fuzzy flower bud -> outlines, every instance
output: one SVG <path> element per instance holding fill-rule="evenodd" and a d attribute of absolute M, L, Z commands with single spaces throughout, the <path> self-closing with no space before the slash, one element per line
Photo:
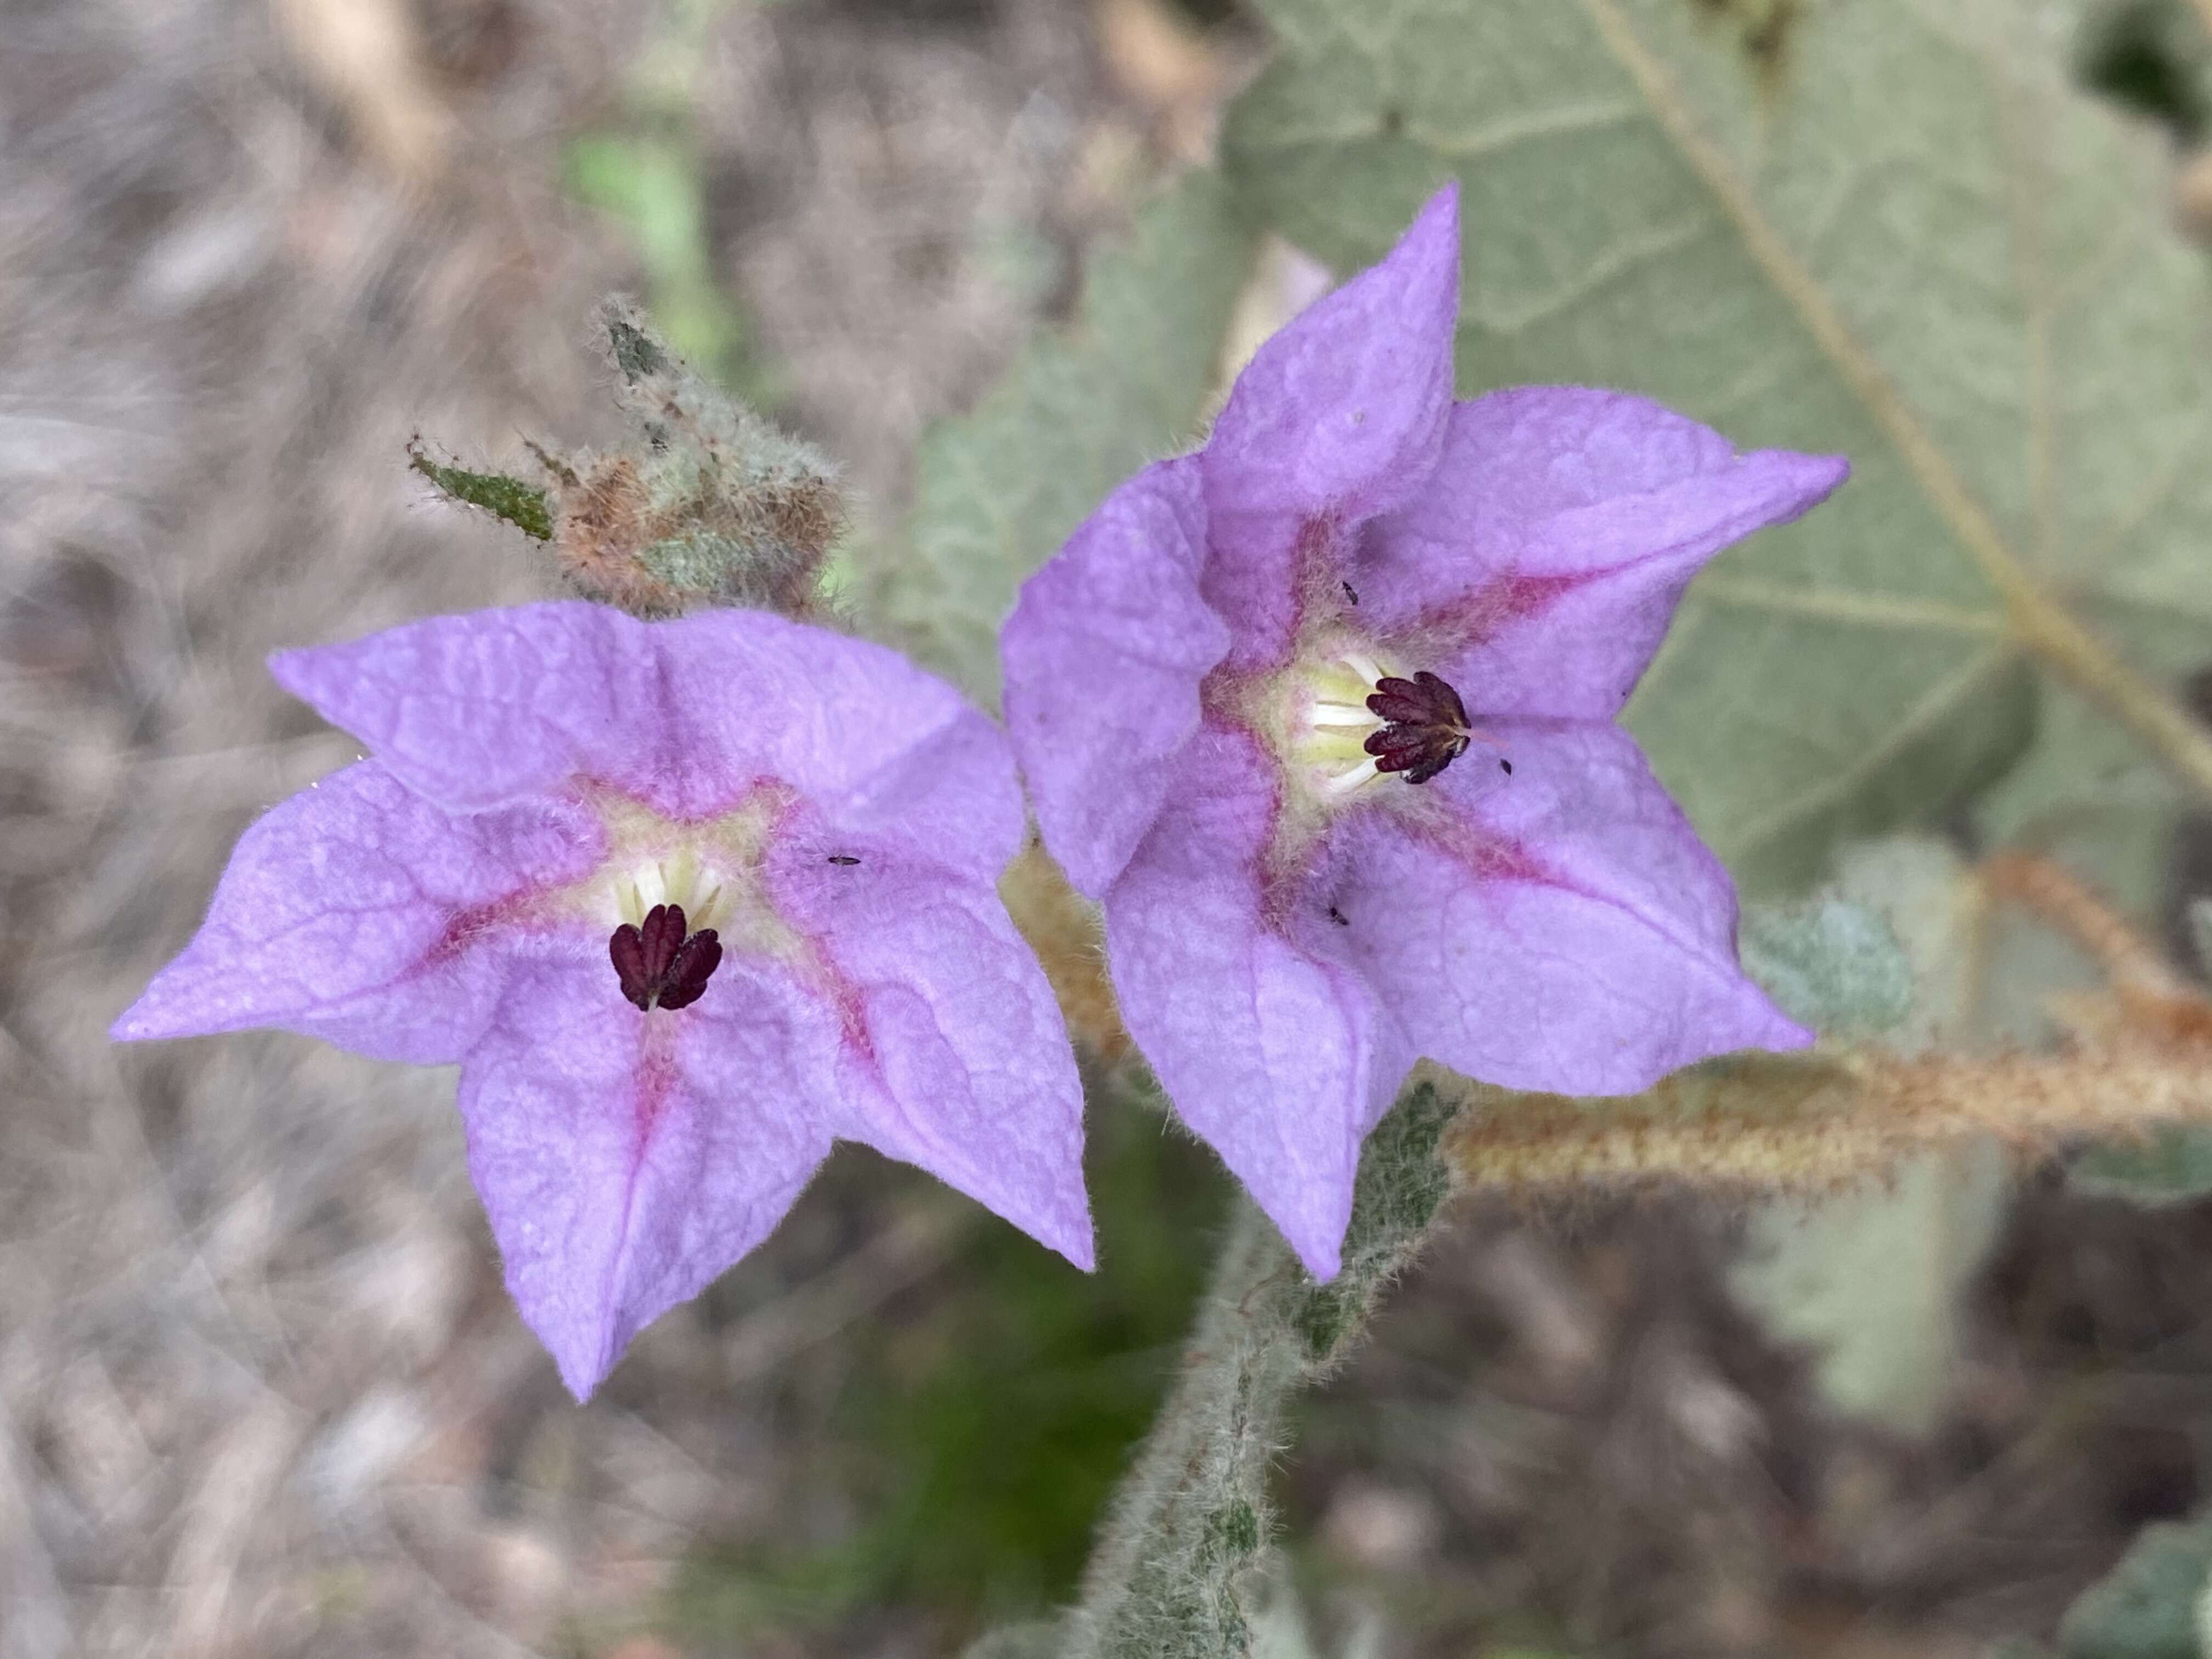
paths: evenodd
<path fill-rule="evenodd" d="M 694 373 L 659 340 L 629 302 L 612 298 L 599 312 L 610 358 L 621 378 L 617 397 L 641 429 L 642 445 L 609 454 L 552 463 L 556 555 L 567 577 L 582 594 L 644 617 L 672 616 L 709 606 L 754 607 L 805 617 L 817 609 L 821 568 L 847 522 L 834 465 L 809 444 L 784 434 Z"/>

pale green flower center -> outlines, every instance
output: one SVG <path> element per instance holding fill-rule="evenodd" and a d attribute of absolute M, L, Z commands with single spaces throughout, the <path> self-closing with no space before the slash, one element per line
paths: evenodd
<path fill-rule="evenodd" d="M 715 929 L 728 946 L 774 955 L 795 955 L 801 941 L 769 903 L 761 872 L 782 799 L 779 792 L 762 789 L 730 812 L 696 823 L 672 820 L 624 796 L 600 793 L 590 802 L 606 829 L 606 855 L 599 870 L 566 891 L 565 902 L 609 930 L 625 924 L 637 927 L 658 904 L 681 907 L 689 933 Z"/>
<path fill-rule="evenodd" d="M 1368 708 L 1368 701 L 1380 680 L 1406 672 L 1401 666 L 1366 645 L 1342 645 L 1328 654 L 1297 662 L 1277 679 L 1276 689 L 1281 738 L 1279 749 L 1292 777 L 1322 804 L 1342 803 L 1382 775 L 1364 744 L 1387 723 Z"/>

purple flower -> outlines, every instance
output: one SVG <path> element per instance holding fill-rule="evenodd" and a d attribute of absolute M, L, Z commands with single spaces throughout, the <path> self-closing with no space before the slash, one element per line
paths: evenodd
<path fill-rule="evenodd" d="M 994 886 L 1025 835 L 1024 813 L 1005 738 L 953 691 L 884 648 L 763 614 L 721 611 L 651 625 L 589 604 L 560 603 L 427 620 L 349 644 L 274 657 L 275 678 L 375 753 L 275 808 L 243 836 L 198 935 L 112 1029 L 131 1040 L 276 1025 L 381 1059 L 459 1063 L 469 1158 L 519 1307 L 580 1399 L 597 1385 L 644 1323 L 698 1291 L 769 1234 L 840 1136 L 926 1168 L 1087 1268 L 1093 1251 L 1081 1176 L 1081 1088 L 1056 1004 Z"/>
<path fill-rule="evenodd" d="M 1577 1093 L 1626 1093 L 1714 1052 L 1809 1042 L 1740 971 L 1732 884 L 1613 720 L 1654 653 L 1686 581 L 1718 550 L 1822 500 L 1847 474 L 1844 460 L 1769 451 L 1739 456 L 1720 435 L 1643 398 L 1589 389 L 1530 386 L 1456 404 L 1452 397 L 1459 240 L 1455 189 L 1428 204 L 1391 256 L 1310 307 L 1259 350 L 1200 452 L 1152 465 L 1120 487 L 1024 588 L 1002 635 L 1008 723 L 1047 844 L 1079 890 L 1103 901 L 1109 965 L 1127 1028 L 1186 1121 L 1219 1151 L 1317 1277 L 1335 1273 L 1359 1146 L 1418 1056 L 1504 1086 Z"/>

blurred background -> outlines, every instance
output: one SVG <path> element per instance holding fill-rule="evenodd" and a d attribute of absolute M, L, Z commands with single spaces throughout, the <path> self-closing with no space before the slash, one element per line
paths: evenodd
<path fill-rule="evenodd" d="M 462 1160 L 449 1074 L 374 1065 L 283 1035 L 113 1049 L 104 1028 L 188 933 L 241 826 L 353 752 L 265 679 L 266 652 L 544 591 L 523 538 L 436 501 L 405 464 L 411 437 L 520 470 L 525 439 L 587 445 L 616 431 L 585 320 L 603 292 L 634 291 L 693 362 L 847 464 L 866 546 L 909 510 L 924 431 L 975 406 L 1029 341 L 1068 327 L 1097 258 L 1127 244 L 1136 205 L 1212 153 L 1223 110 L 1271 50 L 1259 19 L 1209 0 L 0 0 L 0 1659 L 81 1655 L 927 1656 L 1069 1595 L 1100 1505 L 1170 1370 L 1228 1191 L 1214 1162 L 1110 1084 L 1093 1107 L 1091 1166 L 1105 1270 L 1089 1281 L 945 1190 L 847 1148 L 764 1249 L 646 1334 L 589 1407 L 575 1407 L 510 1306 Z M 1371 1656 L 1796 1655 L 1936 1659 L 2041 1641 L 2148 1522 L 2189 1516 L 2203 1493 L 2212 1392 L 2212 1205 L 2138 1206 L 2062 1180 L 2054 1164 L 2004 1184 L 1939 1170 L 1913 1224 L 1877 1210 L 1855 1267 L 1756 1289 L 1759 1218 L 1666 1197 L 1529 1212 L 1473 1201 L 1395 1297 L 1364 1358 L 1315 1399 L 1280 1477 L 1291 1575 L 1324 1649 Z M 2115 9 L 2087 76 L 2173 134 L 2175 222 L 2212 213 L 2189 155 L 2205 117 L 2193 14 L 2184 5 Z M 1316 273 L 1272 244 L 1243 289 L 1244 332 L 1279 321 Z M 1817 1310 L 1873 1279 L 1887 1299 L 1844 1381 Z M 1757 51 L 1796 8 L 1682 2 Z M 2164 854 L 2167 892 L 2189 889 L 2209 846 L 2201 824 Z"/>

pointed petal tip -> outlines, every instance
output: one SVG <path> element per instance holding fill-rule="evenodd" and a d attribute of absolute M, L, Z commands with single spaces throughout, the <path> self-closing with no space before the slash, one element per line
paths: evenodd
<path fill-rule="evenodd" d="M 140 995 L 115 1018 L 108 1029 L 108 1037 L 114 1042 L 143 1042 L 211 1034 L 212 1028 L 205 1022 L 191 1020 L 175 1006 L 163 1005 L 174 1000 L 161 998 L 163 975 L 158 974 Z"/>
<path fill-rule="evenodd" d="M 1048 1200 L 1045 1206 L 987 1201 L 985 1206 L 1044 1247 L 1062 1256 L 1074 1267 L 1086 1273 L 1096 1271 L 1095 1228 L 1086 1200 L 1079 1198 L 1073 1208 L 1062 1200 Z M 1083 1193 L 1079 1172 L 1074 1178 L 1076 1194 Z"/>
<path fill-rule="evenodd" d="M 1820 503 L 1847 481 L 1852 470 L 1849 457 L 1840 454 L 1817 454 L 1771 449 L 1744 457 L 1744 460 L 1761 463 L 1771 469 L 1778 486 L 1777 493 L 1787 497 L 1779 506 L 1779 515 L 1774 522 L 1787 522 Z"/>
<path fill-rule="evenodd" d="M 307 687 L 312 678 L 312 664 L 316 653 L 311 648 L 295 647 L 271 652 L 264 659 L 264 665 L 270 677 L 280 688 L 301 701 L 311 701 Z"/>
<path fill-rule="evenodd" d="M 1848 480 L 1851 471 L 1851 463 L 1847 456 L 1841 454 L 1804 454 L 1797 458 L 1806 489 L 1817 491 L 1816 499 L 1822 499 Z"/>
<path fill-rule="evenodd" d="M 1819 1033 L 1773 1010 L 1766 1030 L 1759 1039 L 1759 1046 L 1775 1052 L 1800 1051 L 1815 1046 Z"/>
<path fill-rule="evenodd" d="M 1424 204 L 1381 264 L 1386 266 L 1413 264 L 1438 278 L 1439 300 L 1447 297 L 1455 315 L 1457 305 L 1460 247 L 1459 182 L 1455 179 L 1438 190 Z"/>
<path fill-rule="evenodd" d="M 1431 194 L 1417 214 L 1407 234 L 1440 221 L 1449 224 L 1453 232 L 1456 234 L 1461 190 L 1460 180 L 1455 176 Z"/>
<path fill-rule="evenodd" d="M 611 1367 L 605 1367 L 594 1371 L 575 1365 L 556 1355 L 555 1358 L 556 1366 L 564 1387 L 579 1407 L 586 1406 Z"/>
<path fill-rule="evenodd" d="M 1291 1242 L 1294 1253 L 1310 1276 L 1318 1284 L 1327 1284 L 1341 1272 L 1341 1232 L 1335 1239 L 1327 1241 L 1310 1236 Z"/>
<path fill-rule="evenodd" d="M 626 1340 L 617 1340 L 612 1314 L 593 1320 L 576 1320 L 562 1329 L 551 1321 L 543 1324 L 517 1301 L 516 1311 L 549 1353 L 564 1387 L 579 1405 L 586 1404 L 620 1360 L 628 1346 Z M 514 1296 L 514 1286 L 508 1285 L 510 1297 Z"/>
<path fill-rule="evenodd" d="M 1733 1018 L 1719 1022 L 1709 1034 L 1711 1044 L 1703 1054 L 1678 1062 L 1683 1066 L 1723 1054 L 1753 1052 L 1790 1053 L 1814 1047 L 1820 1034 L 1787 1015 L 1747 976 L 1741 981 L 1739 1006 Z M 1668 1072 L 1663 1072 L 1644 1086 L 1656 1085 Z"/>
<path fill-rule="evenodd" d="M 1305 1271 L 1319 1285 L 1334 1280 L 1343 1268 L 1342 1252 L 1352 1217 L 1352 1176 L 1346 1172 L 1335 1201 L 1314 1206 L 1312 1193 L 1299 1194 L 1298 1214 L 1279 1213 L 1274 1206 L 1261 1205 Z"/>
<path fill-rule="evenodd" d="M 1085 1273 L 1094 1273 L 1097 1267 L 1095 1233 L 1087 1216 L 1080 1230 L 1063 1231 L 1060 1237 L 1051 1242 L 1051 1247 L 1075 1267 Z"/>

